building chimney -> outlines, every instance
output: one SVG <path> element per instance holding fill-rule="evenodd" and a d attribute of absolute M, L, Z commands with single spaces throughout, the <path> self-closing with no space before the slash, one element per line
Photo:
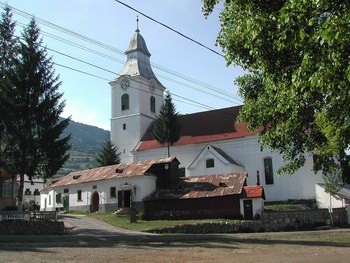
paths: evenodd
<path fill-rule="evenodd" d="M 257 170 L 257 185 L 260 185 L 260 181 L 259 170 Z"/>

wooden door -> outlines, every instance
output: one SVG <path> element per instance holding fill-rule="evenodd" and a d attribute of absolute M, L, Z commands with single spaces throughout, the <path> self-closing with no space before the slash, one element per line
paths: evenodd
<path fill-rule="evenodd" d="M 91 212 L 95 212 L 99 211 L 99 196 L 98 192 L 94 192 L 91 198 Z"/>
<path fill-rule="evenodd" d="M 253 218 L 253 209 L 252 200 L 245 200 L 243 201 L 244 209 L 244 218 L 247 220 L 252 220 Z"/>

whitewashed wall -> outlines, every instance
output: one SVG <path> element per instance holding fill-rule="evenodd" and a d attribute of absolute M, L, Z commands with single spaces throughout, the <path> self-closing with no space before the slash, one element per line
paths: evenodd
<path fill-rule="evenodd" d="M 320 173 L 315 175 L 312 170 L 313 161 L 311 155 L 306 155 L 306 164 L 293 175 L 284 175 L 278 176 L 277 171 L 284 163 L 281 155 L 275 152 L 265 149 L 261 152 L 256 136 L 250 136 L 248 137 L 212 142 L 210 144 L 223 150 L 238 163 L 243 166 L 248 173 L 248 177 L 247 181 L 248 185 L 256 185 L 257 181 L 256 176 L 258 169 L 260 173 L 260 183 L 264 186 L 266 198 L 266 201 L 281 201 L 291 199 L 316 199 L 315 184 L 324 182 Z M 171 155 L 177 158 L 180 162 L 180 167 L 186 167 L 186 176 L 201 173 L 187 169 L 189 166 L 201 152 L 207 143 L 170 147 Z M 134 152 L 134 161 L 146 160 L 166 157 L 167 153 L 166 148 L 162 148 L 140 152 Z M 274 185 L 265 185 L 264 166 L 263 159 L 271 156 L 273 163 Z M 218 166 L 211 170 L 213 174 L 221 172 L 222 167 Z"/>
<path fill-rule="evenodd" d="M 120 190 L 120 186 L 127 184 L 135 186 L 135 188 L 132 192 L 132 202 L 141 202 L 143 198 L 149 195 L 155 191 L 155 184 L 156 176 L 140 176 L 138 177 L 131 177 L 115 179 L 97 181 L 88 183 L 64 186 L 56 187 L 51 190 L 47 193 L 41 193 L 42 211 L 44 208 L 45 197 L 48 201 L 51 195 L 51 200 L 56 200 L 52 198 L 58 193 L 62 193 L 62 204 L 63 202 L 64 189 L 69 189 L 69 209 L 74 210 L 78 207 L 86 207 L 86 211 L 89 211 L 89 207 L 91 204 L 91 200 L 92 194 L 96 191 L 99 195 L 99 204 L 117 204 L 118 202 L 117 198 L 110 198 L 110 187 L 116 187 L 116 191 Z M 55 210 L 56 207 L 62 207 L 63 204 L 56 205 L 52 201 L 50 206 L 47 200 L 47 211 Z M 78 201 L 78 190 L 82 190 L 81 201 Z M 93 189 L 95 185 L 97 189 Z"/>
<path fill-rule="evenodd" d="M 338 208 L 345 207 L 346 205 L 346 203 L 344 199 L 336 195 L 335 196 L 331 196 L 330 194 L 325 192 L 325 189 L 323 184 L 316 184 L 315 187 L 316 195 L 316 199 L 317 207 L 320 208 L 329 208 L 330 206 L 330 204 L 332 204 L 332 208 Z"/>
<path fill-rule="evenodd" d="M 263 199 L 259 198 L 241 198 L 240 201 L 240 211 L 243 218 L 244 218 L 244 205 L 243 201 L 246 200 L 252 200 L 253 212 L 253 217 L 254 217 L 258 214 L 259 214 L 263 211 L 264 203 Z"/>

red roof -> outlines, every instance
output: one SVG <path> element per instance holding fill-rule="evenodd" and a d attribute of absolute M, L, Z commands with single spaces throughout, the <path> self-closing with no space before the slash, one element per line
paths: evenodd
<path fill-rule="evenodd" d="M 178 116 L 181 127 L 181 138 L 174 146 L 208 142 L 231 139 L 254 135 L 252 133 L 248 132 L 246 123 L 238 123 L 237 118 L 242 105 L 233 107 L 216 110 L 197 113 Z M 153 137 L 152 133 L 153 125 L 151 125 L 141 140 L 140 144 L 136 147 L 135 151 L 144 151 L 163 147 L 163 145 L 159 144 Z"/>
<path fill-rule="evenodd" d="M 244 198 L 260 198 L 258 197 L 265 199 L 265 197 L 264 190 L 262 186 L 245 186 L 243 187 L 242 196 Z"/>

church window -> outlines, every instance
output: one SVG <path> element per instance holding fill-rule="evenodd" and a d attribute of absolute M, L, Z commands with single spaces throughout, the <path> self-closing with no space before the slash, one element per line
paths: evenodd
<path fill-rule="evenodd" d="M 270 157 L 264 159 L 264 166 L 265 176 L 265 180 L 266 184 L 274 184 L 273 173 L 273 171 L 272 158 Z"/>
<path fill-rule="evenodd" d="M 214 159 L 207 159 L 206 162 L 206 168 L 212 168 L 216 165 L 214 163 Z"/>
<path fill-rule="evenodd" d="M 154 96 L 151 96 L 150 99 L 150 111 L 154 113 L 155 113 L 155 103 L 156 101 Z"/>
<path fill-rule="evenodd" d="M 126 110 L 129 109 L 129 95 L 127 94 L 123 94 L 121 98 L 122 110 Z"/>

